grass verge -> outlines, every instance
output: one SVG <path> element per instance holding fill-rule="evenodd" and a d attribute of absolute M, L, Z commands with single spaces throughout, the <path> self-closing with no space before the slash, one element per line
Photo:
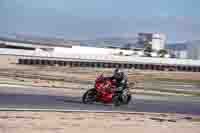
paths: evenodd
<path fill-rule="evenodd" d="M 196 92 L 195 90 L 195 92 L 191 91 L 177 90 L 165 89 L 151 88 L 145 88 L 147 89 L 143 88 L 136 88 L 139 90 L 144 90 L 145 92 L 145 90 L 149 91 L 153 91 L 163 93 L 167 93 L 178 94 L 182 95 L 180 94 L 184 95 L 199 96 L 200 96 L 200 92 Z"/>
<path fill-rule="evenodd" d="M 173 82 L 182 83 L 186 83 L 200 85 L 200 80 L 190 80 L 180 79 L 176 79 L 162 78 L 153 78 L 149 79 L 144 79 L 146 80 L 150 81 L 148 80 L 157 81 L 162 81 Z"/>

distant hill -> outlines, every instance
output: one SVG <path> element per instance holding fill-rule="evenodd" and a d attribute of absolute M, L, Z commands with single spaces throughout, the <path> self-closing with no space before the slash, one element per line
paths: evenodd
<path fill-rule="evenodd" d="M 166 44 L 166 49 L 177 50 L 186 50 L 188 46 L 188 43 L 173 43 L 171 44 Z"/>
<path fill-rule="evenodd" d="M 104 47 L 120 48 L 140 48 L 144 46 L 139 45 L 137 42 L 137 38 L 133 37 L 105 37 L 103 38 L 99 38 L 92 40 L 87 40 L 81 41 L 81 45 L 86 46 Z"/>
<path fill-rule="evenodd" d="M 41 45 L 56 46 L 63 46 L 67 45 L 66 46 L 70 44 L 80 44 L 80 42 L 78 41 L 67 40 L 55 38 L 47 38 L 41 37 L 25 36 L 16 36 L 14 37 L 0 37 L 0 40 L 3 41 L 8 41 L 12 42 L 21 43 L 33 44 L 38 45 L 36 44 Z"/>
<path fill-rule="evenodd" d="M 200 45 L 200 40 L 195 40 L 191 41 L 186 42 L 189 44 Z"/>
<path fill-rule="evenodd" d="M 188 41 L 183 43 L 179 43 L 167 44 L 166 47 L 167 49 L 178 50 L 186 50 L 190 47 L 193 47 L 195 45 L 200 45 L 200 40 L 191 40 L 193 41 Z"/>

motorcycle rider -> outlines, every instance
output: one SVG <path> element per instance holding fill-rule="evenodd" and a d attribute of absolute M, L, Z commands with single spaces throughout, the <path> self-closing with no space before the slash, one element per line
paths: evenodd
<path fill-rule="evenodd" d="M 131 95 L 129 91 L 128 84 L 128 79 L 124 72 L 117 68 L 118 69 L 115 69 L 112 76 L 110 77 L 105 77 L 102 75 L 97 78 L 95 82 L 95 88 L 93 88 L 84 93 L 83 98 L 83 103 L 92 103 L 96 101 L 107 103 L 113 103 L 114 106 L 118 106 L 122 104 L 128 104 L 131 100 Z M 102 90 L 102 94 L 101 92 Z M 99 92 L 101 93 L 98 93 Z"/>
<path fill-rule="evenodd" d="M 128 79 L 124 72 L 118 68 L 116 68 L 113 73 L 113 76 L 110 78 L 115 81 L 116 88 L 117 90 L 115 91 L 121 91 L 125 89 L 127 89 L 128 85 Z"/>

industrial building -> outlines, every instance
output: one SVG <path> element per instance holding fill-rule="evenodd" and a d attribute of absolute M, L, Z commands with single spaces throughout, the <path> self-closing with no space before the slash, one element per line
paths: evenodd
<path fill-rule="evenodd" d="M 144 43 L 148 43 L 151 44 L 152 48 L 152 50 L 157 51 L 164 49 L 165 49 L 166 37 L 167 36 L 161 33 L 139 33 L 138 36 L 138 43 L 144 46 L 146 44 Z"/>

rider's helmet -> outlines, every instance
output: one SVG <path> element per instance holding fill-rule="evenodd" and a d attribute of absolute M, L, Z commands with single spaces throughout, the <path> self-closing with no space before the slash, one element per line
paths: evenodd
<path fill-rule="evenodd" d="M 116 68 L 113 73 L 113 77 L 118 80 L 124 79 L 123 78 L 124 74 L 123 70 L 122 72 L 119 68 Z"/>

